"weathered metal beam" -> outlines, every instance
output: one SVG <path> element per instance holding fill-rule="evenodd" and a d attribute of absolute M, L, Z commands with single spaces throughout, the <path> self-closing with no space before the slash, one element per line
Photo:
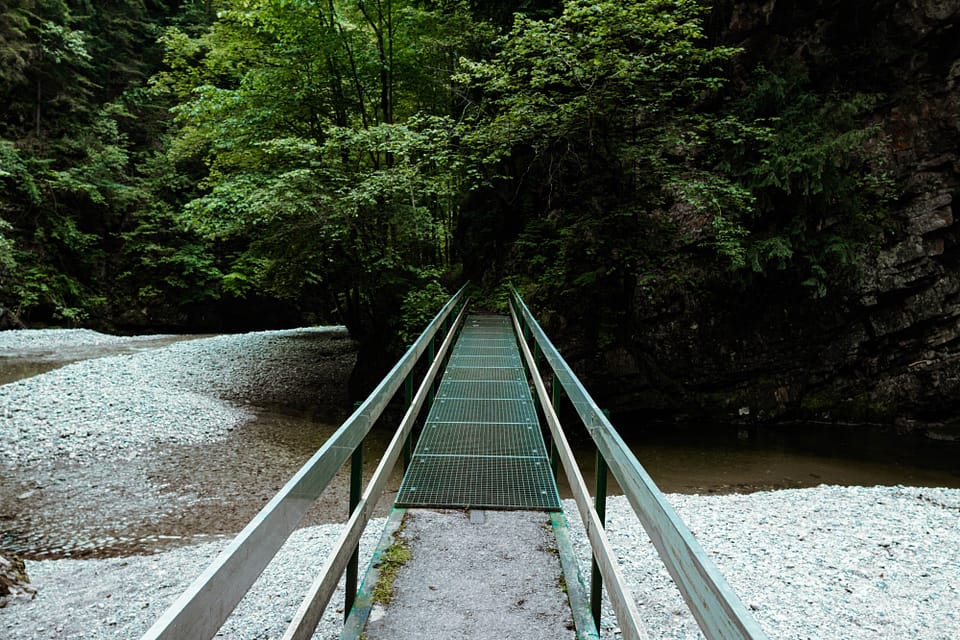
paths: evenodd
<path fill-rule="evenodd" d="M 514 301 L 527 326 L 578 414 L 581 418 L 620 486 L 651 539 L 661 558 L 705 636 L 709 640 L 745 639 L 756 640 L 767 639 L 766 635 L 701 546 L 591 397 L 532 315 L 518 293 L 513 290 Z"/>
<path fill-rule="evenodd" d="M 385 553 L 396 541 L 396 535 L 403 525 L 407 509 L 396 507 L 391 510 L 377 546 L 372 555 L 354 605 L 340 634 L 340 640 L 360 640 L 363 636 L 368 619 L 375 604 L 373 595 L 380 577 L 380 567 Z"/>
<path fill-rule="evenodd" d="M 558 554 L 565 582 L 566 590 L 577 635 L 577 640 L 599 640 L 599 632 L 591 614 L 589 598 L 573 545 L 570 537 L 568 522 L 563 511 L 550 513 L 552 526 L 557 542 Z"/>
<path fill-rule="evenodd" d="M 282 640 L 310 640 L 332 596 L 352 554 L 356 549 L 364 529 L 372 514 L 395 465 L 402 453 L 405 444 L 420 411 L 431 392 L 433 382 L 442 365 L 444 356 L 452 343 L 466 310 L 465 305 L 448 333 L 392 439 L 381 459 L 363 495 L 335 545 L 332 554 L 325 563 L 287 628 Z"/>
<path fill-rule="evenodd" d="M 465 286 L 449 300 L 417 340 L 371 394 L 220 554 L 161 616 L 143 636 L 141 640 L 180 640 L 189 639 L 208 640 L 213 637 L 295 528 L 305 514 L 351 454 L 362 441 L 415 365 L 441 326 L 464 296 Z"/>

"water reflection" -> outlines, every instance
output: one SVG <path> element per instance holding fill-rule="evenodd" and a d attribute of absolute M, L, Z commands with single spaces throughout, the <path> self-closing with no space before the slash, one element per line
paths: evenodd
<path fill-rule="evenodd" d="M 639 461 L 664 493 L 723 493 L 806 487 L 828 484 L 853 486 L 898 485 L 960 487 L 960 442 L 934 441 L 920 437 L 900 436 L 877 427 L 844 427 L 831 425 L 801 424 L 779 427 L 743 427 L 714 425 L 672 425 L 668 427 L 639 429 L 628 418 L 614 421 Z M 595 453 L 583 434 L 574 434 L 576 455 L 590 486 L 593 482 Z M 614 483 L 610 491 L 620 491 Z"/>

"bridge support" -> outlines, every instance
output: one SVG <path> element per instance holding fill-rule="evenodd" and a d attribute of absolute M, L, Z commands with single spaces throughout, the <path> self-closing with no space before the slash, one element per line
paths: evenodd
<path fill-rule="evenodd" d="M 361 500 L 363 480 L 363 442 L 352 452 L 351 461 L 349 513 L 351 516 Z M 349 616 L 357 595 L 358 587 L 359 557 L 359 547 L 356 547 L 350 557 L 346 571 L 344 616 L 346 621 Z"/>

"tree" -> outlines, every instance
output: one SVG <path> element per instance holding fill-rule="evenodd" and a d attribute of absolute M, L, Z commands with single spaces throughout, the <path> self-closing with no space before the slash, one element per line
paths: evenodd
<path fill-rule="evenodd" d="M 452 227 L 468 180 L 466 156 L 458 147 L 456 118 L 460 103 L 450 91 L 450 78 L 461 56 L 488 40 L 489 29 L 475 24 L 459 6 L 429 8 L 404 0 L 365 0 L 309 2 L 246 0 L 220 3 L 217 19 L 204 34 L 193 37 L 175 27 L 164 34 L 167 70 L 155 77 L 155 85 L 176 97 L 177 131 L 169 155 L 174 162 L 202 162 L 208 167 L 199 192 L 182 210 L 182 221 L 210 240 L 233 250 L 223 269 L 222 286 L 236 295 L 264 292 L 341 319 L 363 343 L 361 359 L 369 353 L 382 360 L 396 349 L 402 321 L 420 318 L 417 307 L 436 303 L 435 296 L 418 296 L 415 291 L 427 286 L 433 292 L 457 259 L 451 253 Z"/>
<path fill-rule="evenodd" d="M 486 168 L 487 186 L 477 191 L 463 213 L 461 241 L 485 262 L 466 266 L 472 279 L 490 278 L 491 261 L 501 270 L 492 279 L 515 275 L 536 303 L 562 312 L 565 321 L 582 328 L 587 349 L 629 342 L 643 307 L 661 306 L 709 286 L 728 287 L 756 278 L 780 281 L 819 297 L 875 234 L 889 184 L 877 163 L 878 130 L 857 123 L 868 97 L 846 96 L 825 99 L 805 90 L 802 77 L 758 71 L 740 81 L 747 91 L 730 86 L 739 50 L 710 44 L 701 25 L 707 6 L 698 0 L 655 0 L 632 2 L 569 0 L 556 18 L 538 20 L 520 15 L 491 58 L 466 64 L 458 77 L 465 94 L 474 98 L 466 146 L 477 149 Z"/>
<path fill-rule="evenodd" d="M 724 83 L 724 69 L 737 50 L 706 45 L 701 24 L 702 4 L 691 0 L 632 2 L 567 2 L 561 15 L 546 21 L 518 16 L 512 31 L 500 41 L 501 51 L 491 59 L 468 64 L 458 78 L 476 96 L 470 144 L 481 150 L 489 170 L 491 190 L 508 195 L 478 196 L 485 206 L 523 220 L 513 261 L 505 271 L 518 271 L 535 286 L 534 297 L 566 310 L 569 318 L 598 339 L 602 315 L 614 325 L 632 308 L 635 288 L 661 287 L 668 278 L 687 277 L 682 266 L 684 248 L 711 244 L 728 253 L 739 249 L 724 244 L 726 233 L 736 233 L 736 214 L 750 205 L 750 194 L 706 163 L 704 150 L 716 143 L 717 135 L 710 109 Z M 709 201 L 689 187 L 695 184 L 709 185 Z M 494 225 L 494 234 L 502 234 L 503 226 Z"/>
<path fill-rule="evenodd" d="M 159 249 L 154 245 L 136 246 L 142 235 L 130 233 L 152 219 L 158 205 L 177 201 L 177 196 L 163 190 L 164 179 L 141 173 L 164 140 L 168 105 L 142 85 L 160 60 L 156 37 L 163 22 L 173 18 L 165 4 L 133 0 L 105 4 L 69 3 L 58 0 L 8 2 L 0 6 L 0 35 L 5 63 L 0 74 L 0 114 L 0 217 L 3 221 L 5 277 L 0 278 L 0 305 L 11 307 L 35 322 L 80 322 L 120 315 L 119 309 L 145 302 L 137 293 L 142 287 L 127 277 L 142 254 Z M 173 270 L 185 265 L 171 265 L 158 279 L 166 301 L 196 299 L 196 292 L 163 289 L 162 282 L 190 280 Z M 184 232 L 171 228 L 166 236 L 176 247 Z M 189 11 L 176 21 L 190 25 Z"/>

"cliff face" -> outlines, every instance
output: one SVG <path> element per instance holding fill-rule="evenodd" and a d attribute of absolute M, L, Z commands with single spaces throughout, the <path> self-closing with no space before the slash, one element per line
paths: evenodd
<path fill-rule="evenodd" d="M 892 229 L 864 259 L 858 278 L 846 290 L 815 301 L 780 292 L 774 284 L 741 300 L 721 288 L 701 291 L 661 308 L 643 310 L 635 319 L 634 338 L 582 365 L 608 404 L 619 409 L 661 409 L 672 417 L 703 415 L 741 421 L 810 419 L 888 424 L 938 437 L 960 437 L 960 145 L 960 0 L 914 0 L 873 2 L 776 1 L 719 3 L 711 19 L 725 41 L 745 47 L 745 65 L 786 55 L 802 62 L 819 84 L 880 93 L 887 98 L 872 114 L 890 137 L 890 161 L 903 192 L 894 207 Z"/>

